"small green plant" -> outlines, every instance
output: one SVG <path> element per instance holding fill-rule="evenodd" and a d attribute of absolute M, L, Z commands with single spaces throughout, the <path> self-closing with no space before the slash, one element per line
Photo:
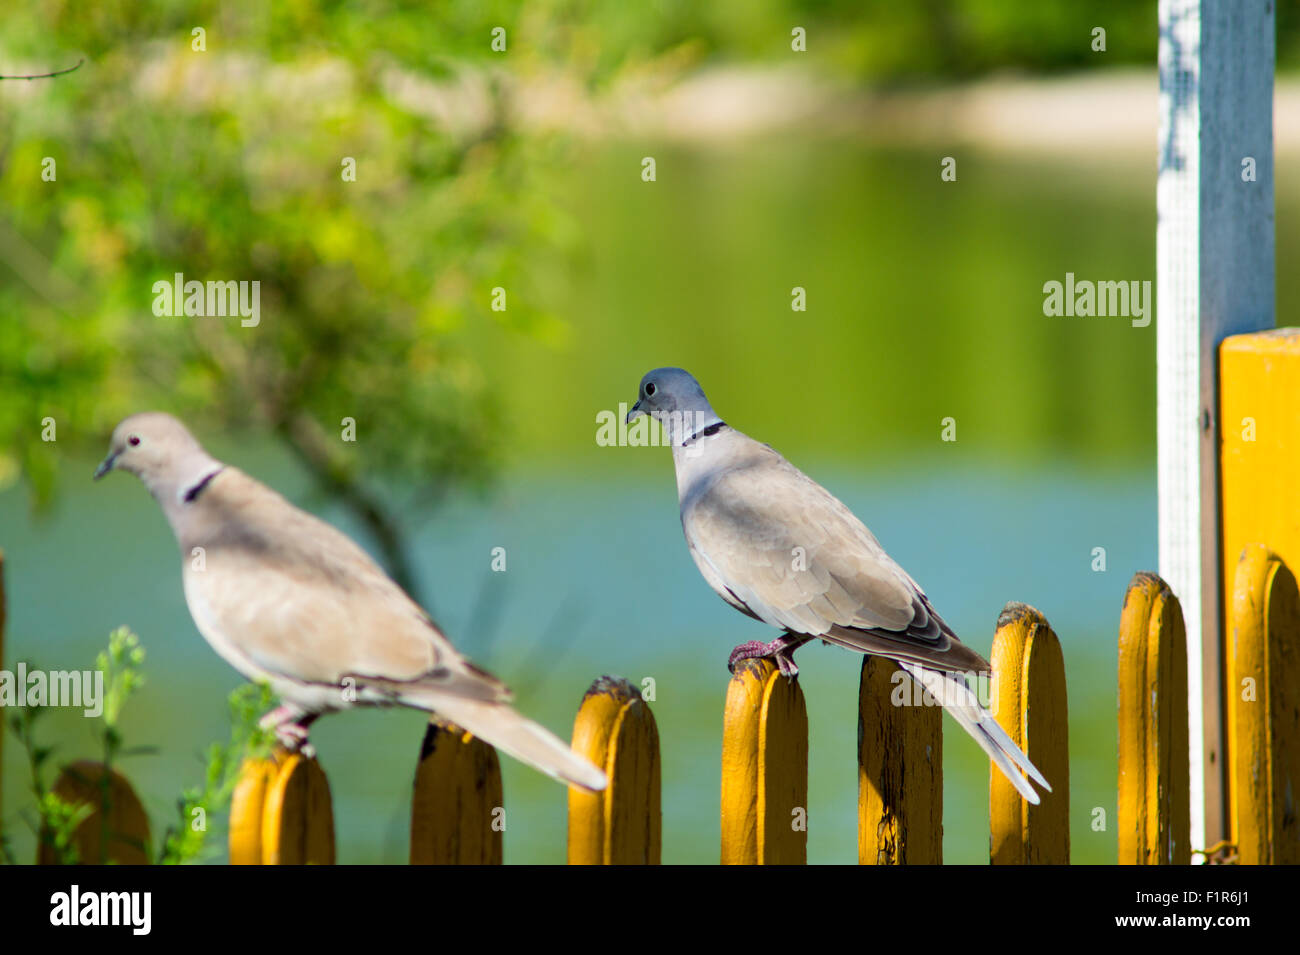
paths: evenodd
<path fill-rule="evenodd" d="M 227 743 L 214 742 L 208 747 L 205 780 L 202 786 L 188 788 L 177 802 L 178 817 L 165 834 L 159 860 L 160 864 L 181 864 L 201 858 L 207 833 L 207 817 L 228 805 L 244 760 L 269 756 L 274 740 L 273 731 L 260 728 L 258 719 L 275 700 L 269 686 L 246 684 L 231 692 L 228 701 L 232 735 Z"/>
<path fill-rule="evenodd" d="M 36 821 L 28 820 L 40 841 L 51 849 L 58 864 L 75 864 L 80 861 L 78 850 L 71 836 L 93 809 L 89 804 L 73 805 L 49 789 L 45 782 L 44 768 L 54 751 L 53 747 L 41 746 L 36 742 L 35 725 L 46 710 L 35 706 L 22 706 L 10 717 L 9 725 L 26 753 L 31 785 L 36 805 Z M 16 864 L 8 836 L 0 840 L 0 849 L 7 864 Z"/>
<path fill-rule="evenodd" d="M 128 699 L 145 684 L 144 677 L 139 668 L 144 662 L 145 652 L 136 635 L 124 625 L 111 632 L 107 649 L 96 656 L 96 668 L 104 674 L 104 692 L 103 711 L 100 717 L 102 727 L 99 733 L 102 755 L 103 771 L 99 777 L 100 801 L 100 864 L 107 862 L 106 855 L 111 834 L 109 830 L 114 761 L 121 756 L 137 755 L 154 751 L 151 747 L 124 748 L 117 722 Z"/>
<path fill-rule="evenodd" d="M 9 726 L 26 753 L 35 805 L 35 818 L 25 817 L 57 864 L 73 864 L 84 861 L 102 863 L 110 840 L 113 764 L 123 758 L 154 753 L 155 746 L 126 746 L 118 724 L 127 701 L 146 684 L 141 668 L 146 654 L 136 635 L 124 626 L 111 632 L 106 650 L 97 654 L 96 667 L 103 675 L 103 708 L 95 729 L 103 768 L 98 781 L 101 859 L 81 860 L 74 838 L 76 830 L 96 808 L 92 803 L 72 804 L 46 785 L 46 768 L 56 748 L 39 743 L 35 726 L 47 709 L 39 706 L 23 706 L 9 718 Z M 162 864 L 183 864 L 203 857 L 209 817 L 228 805 L 244 759 L 268 756 L 274 743 L 273 731 L 261 729 L 258 718 L 275 702 L 269 686 L 245 684 L 231 693 L 228 702 L 231 725 L 229 741 L 211 743 L 207 749 L 204 784 L 186 789 L 177 801 L 177 817 L 164 834 L 156 861 Z M 15 864 L 11 840 L 0 832 L 0 859 Z"/>
<path fill-rule="evenodd" d="M 122 742 L 116 730 L 119 716 L 127 700 L 145 684 L 144 675 L 138 670 L 145 660 L 145 651 L 140 645 L 138 637 L 127 627 L 119 627 L 110 634 L 108 648 L 97 655 L 95 667 L 104 673 L 105 694 L 102 718 L 105 727 L 103 735 L 106 746 L 112 747 L 114 753 Z"/>

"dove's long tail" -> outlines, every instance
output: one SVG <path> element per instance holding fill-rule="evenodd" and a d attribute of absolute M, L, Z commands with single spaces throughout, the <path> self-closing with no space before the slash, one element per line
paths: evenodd
<path fill-rule="evenodd" d="M 1020 771 L 1021 769 L 1050 793 L 1052 787 L 994 718 L 980 703 L 977 696 L 969 688 L 960 674 L 928 669 L 912 663 L 899 662 L 899 666 L 933 695 L 968 733 L 976 740 L 1002 772 L 1029 803 L 1038 804 L 1041 798 Z"/>
<path fill-rule="evenodd" d="M 432 711 L 515 758 L 560 781 L 591 790 L 603 790 L 607 784 L 606 774 L 541 725 L 522 716 L 505 703 L 470 699 L 443 693 L 406 694 L 401 699 L 409 705 Z"/>

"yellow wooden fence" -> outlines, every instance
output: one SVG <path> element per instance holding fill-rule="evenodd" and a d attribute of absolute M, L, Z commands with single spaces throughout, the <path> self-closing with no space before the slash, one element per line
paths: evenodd
<path fill-rule="evenodd" d="M 1300 781 L 1300 599 L 1295 578 L 1278 555 L 1253 544 L 1244 550 L 1234 572 L 1228 710 L 1231 768 L 1232 840 L 1208 852 L 1217 862 L 1294 863 L 1300 860 L 1300 832 L 1293 801 Z M 1190 862 L 1186 641 L 1179 602 L 1158 576 L 1139 572 L 1129 585 L 1120 616 L 1118 710 L 1118 857 L 1121 864 L 1176 864 Z M 806 861 L 809 733 L 802 688 L 762 660 L 740 664 L 726 687 L 722 727 L 721 862 L 732 864 L 799 864 Z M 1036 807 L 1025 802 L 995 768 L 990 772 L 990 861 L 996 865 L 1069 862 L 1069 775 L 1065 665 L 1058 638 L 1040 612 L 1024 604 L 1009 603 L 999 617 L 992 655 L 994 716 L 1055 787 Z M 864 864 L 930 864 L 942 862 L 942 721 L 938 705 L 898 705 L 895 664 L 869 656 L 862 663 L 859 698 L 859 861 Z M 660 744 L 653 711 L 627 680 L 601 676 L 587 691 L 574 722 L 573 747 L 606 770 L 611 786 L 601 794 L 569 790 L 568 861 L 573 864 L 657 864 L 661 847 Z M 471 735 L 436 718 L 431 720 L 416 761 L 410 847 L 412 864 L 496 864 L 502 861 L 504 799 L 497 753 Z M 329 780 L 315 759 L 277 751 L 271 758 L 246 762 L 232 799 L 229 860 L 236 864 L 331 864 L 336 860 Z M 128 781 L 115 771 L 107 781 L 95 762 L 65 766 L 53 789 L 67 799 L 93 807 L 73 837 L 83 859 L 143 863 L 150 836 L 147 817 Z M 0 559 L 0 625 L 4 620 L 3 563 Z M 53 854 L 43 847 L 38 862 L 53 862 Z M 109 805 L 107 823 L 97 808 Z"/>
<path fill-rule="evenodd" d="M 1245 548 L 1235 570 L 1227 692 L 1229 739 L 1229 804 L 1232 808 L 1230 837 L 1242 864 L 1300 864 L 1300 822 L 1296 806 L 1300 785 L 1300 619 L 1300 599 L 1295 576 L 1279 557 L 1256 544 Z"/>
<path fill-rule="evenodd" d="M 1165 583 L 1152 573 L 1138 573 L 1130 584 L 1122 611 L 1119 640 L 1119 863 L 1124 864 L 1184 864 L 1190 861 L 1189 753 L 1186 639 L 1180 605 Z"/>
<path fill-rule="evenodd" d="M 572 864 L 659 864 L 661 852 L 661 780 L 659 739 L 654 717 L 638 690 L 626 680 L 605 676 L 595 681 L 583 699 L 575 723 L 572 747 L 604 770 L 610 783 L 606 790 L 594 794 L 571 786 L 569 792 L 568 862 Z"/>
<path fill-rule="evenodd" d="M 1070 860 L 1069 823 L 1069 779 L 1067 702 L 1064 659 L 1057 636 L 1039 611 L 1023 603 L 1009 603 L 1000 615 L 991 658 L 995 690 L 994 715 L 1013 740 L 1052 784 L 1052 793 L 1042 793 L 1039 805 L 1028 804 L 1001 772 L 994 769 L 990 777 L 991 862 L 995 864 L 1067 864 Z"/>

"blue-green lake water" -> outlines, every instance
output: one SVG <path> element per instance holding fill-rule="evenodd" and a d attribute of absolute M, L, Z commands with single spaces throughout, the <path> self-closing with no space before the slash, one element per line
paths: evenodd
<path fill-rule="evenodd" d="M 430 522 L 415 538 L 415 559 L 441 623 L 465 651 L 516 687 L 519 707 L 566 736 L 587 683 L 605 672 L 655 682 L 663 758 L 664 861 L 716 862 L 722 707 L 731 645 L 768 636 L 764 627 L 727 608 L 700 579 L 681 539 L 667 450 L 621 448 L 606 453 L 639 458 L 646 474 L 632 480 L 621 467 L 575 480 L 550 474 L 510 483 L 489 503 L 465 502 Z M 1093 806 L 1113 817 L 1116 773 L 1115 704 L 1116 628 L 1125 584 L 1132 571 L 1154 566 L 1154 493 L 1149 480 L 1091 479 L 1063 470 L 1010 473 L 968 468 L 870 475 L 826 467 L 812 470 L 868 521 L 887 548 L 912 572 L 963 638 L 987 654 L 997 613 L 1010 598 L 1032 603 L 1046 614 L 1062 638 L 1069 678 L 1074 849 L 1078 861 L 1112 861 L 1116 839 L 1090 828 Z M 25 659 L 48 668 L 80 668 L 93 658 L 110 626 L 126 622 L 138 632 L 148 651 L 147 684 L 129 708 L 123 725 L 129 741 L 161 748 L 124 764 L 155 820 L 168 819 L 181 787 L 199 782 L 202 745 L 225 735 L 224 697 L 239 681 L 199 637 L 184 606 L 176 547 L 156 506 L 134 479 L 115 478 L 72 495 L 52 518 L 32 524 L 16 494 L 0 498 L 11 612 L 7 660 Z M 404 861 L 413 768 L 423 732 L 421 714 L 408 711 L 360 711 L 324 718 L 312 734 L 332 783 L 341 862 Z M 809 860 L 815 862 L 855 862 L 857 655 L 813 644 L 799 653 L 810 724 Z M 987 761 L 954 723 L 945 719 L 945 850 L 949 861 L 981 862 L 987 855 Z M 565 791 L 540 775 L 505 759 L 507 862 L 563 861 L 565 839 Z M 66 757 L 94 754 L 85 722 L 61 711 L 41 727 Z M 11 739 L 5 749 L 5 813 L 11 827 L 25 797 L 21 755 Z M 305 492 L 303 480 L 279 461 L 269 475 L 290 494 Z M 491 572 L 491 551 L 506 547 L 507 571 Z M 1092 549 L 1106 547 L 1107 571 L 1094 572 Z"/>

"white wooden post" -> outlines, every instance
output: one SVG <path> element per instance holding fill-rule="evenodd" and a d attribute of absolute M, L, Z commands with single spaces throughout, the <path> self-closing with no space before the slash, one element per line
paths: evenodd
<path fill-rule="evenodd" d="M 1157 294 L 1159 565 L 1161 574 L 1182 602 L 1188 638 L 1192 848 L 1201 849 L 1226 837 L 1222 687 L 1223 600 L 1219 511 L 1217 349 L 1225 336 L 1274 327 L 1274 210 L 1272 109 L 1275 42 L 1273 0 L 1159 0 L 1160 149 L 1158 181 Z M 1254 182 L 1244 174 L 1253 164 Z"/>

